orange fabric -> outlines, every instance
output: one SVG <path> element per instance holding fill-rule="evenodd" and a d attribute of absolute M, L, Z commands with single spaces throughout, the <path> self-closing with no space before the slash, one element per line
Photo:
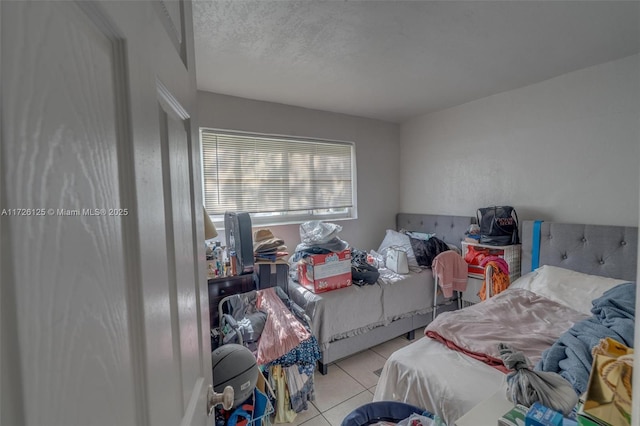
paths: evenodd
<path fill-rule="evenodd" d="M 489 255 L 489 248 L 478 248 L 472 245 L 468 245 L 467 252 L 464 258 L 466 262 L 471 265 L 480 265 L 481 261 Z"/>
<path fill-rule="evenodd" d="M 478 295 L 481 300 L 486 300 L 486 268 L 491 266 L 492 270 L 492 295 L 495 295 L 503 291 L 509 287 L 510 283 L 510 276 L 506 273 L 502 272 L 497 262 L 493 261 L 489 261 L 485 266 L 485 278 L 483 281 L 481 289 Z"/>

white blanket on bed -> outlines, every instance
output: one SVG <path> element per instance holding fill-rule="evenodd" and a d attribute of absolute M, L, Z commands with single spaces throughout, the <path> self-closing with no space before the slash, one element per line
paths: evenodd
<path fill-rule="evenodd" d="M 386 362 L 380 376 L 373 399 L 375 401 L 389 400 L 406 402 L 426 409 L 438 415 L 449 425 L 453 426 L 456 420 L 475 406 L 496 392 L 506 388 L 506 375 L 480 361 L 470 358 L 459 352 L 452 351 L 433 339 L 425 337 L 393 353 Z"/>

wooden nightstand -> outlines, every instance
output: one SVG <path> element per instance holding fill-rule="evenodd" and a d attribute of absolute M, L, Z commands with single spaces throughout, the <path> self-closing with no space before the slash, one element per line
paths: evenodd
<path fill-rule="evenodd" d="M 253 273 L 234 276 L 213 278 L 208 280 L 209 309 L 210 313 L 210 326 L 212 329 L 219 326 L 218 307 L 220 300 L 227 296 L 247 292 L 256 289 Z"/>

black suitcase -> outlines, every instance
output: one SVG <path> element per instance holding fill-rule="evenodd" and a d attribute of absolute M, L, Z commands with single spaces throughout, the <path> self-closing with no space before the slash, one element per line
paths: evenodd
<path fill-rule="evenodd" d="M 253 243 L 251 219 L 249 214 L 245 212 L 225 212 L 224 221 L 227 248 L 231 254 L 232 250 L 236 255 L 236 266 L 238 275 L 253 273 L 254 269 L 254 262 Z"/>
<path fill-rule="evenodd" d="M 255 263 L 255 270 L 257 278 L 258 289 L 268 288 L 278 286 L 285 290 L 285 293 L 288 293 L 289 264 L 285 261 L 267 262 L 261 261 Z"/>

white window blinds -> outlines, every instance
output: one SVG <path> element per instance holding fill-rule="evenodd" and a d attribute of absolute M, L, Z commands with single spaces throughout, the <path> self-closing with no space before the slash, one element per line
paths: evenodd
<path fill-rule="evenodd" d="M 204 196 L 205 206 L 209 214 L 219 215 L 227 211 L 241 211 L 258 214 L 273 214 L 277 215 L 300 214 L 308 215 L 350 211 L 354 205 L 353 170 L 354 158 L 354 148 L 352 143 L 297 139 L 262 135 L 226 132 L 202 129 L 201 138 L 203 157 Z"/>

